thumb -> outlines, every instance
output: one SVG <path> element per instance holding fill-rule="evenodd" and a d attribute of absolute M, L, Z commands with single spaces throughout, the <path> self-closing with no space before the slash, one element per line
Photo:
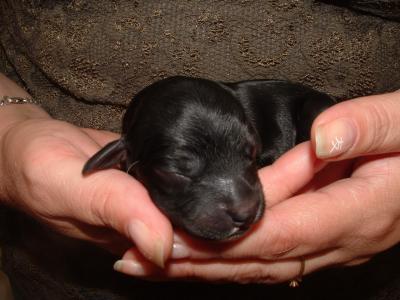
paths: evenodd
<path fill-rule="evenodd" d="M 328 109 L 319 115 L 313 124 L 311 135 L 315 151 L 318 158 L 323 159 L 341 160 L 364 155 L 389 153 L 400 151 L 400 135 L 398 134 L 400 126 L 400 91 L 391 93 L 359 98 L 340 103 Z"/>
<path fill-rule="evenodd" d="M 162 268 L 171 251 L 173 234 L 171 225 L 168 220 L 152 202 L 146 190 L 138 181 L 123 173 L 116 170 L 107 170 L 101 172 L 95 173 L 83 178 L 83 186 L 81 186 L 81 201 L 88 201 L 88 209 L 79 213 L 79 218 L 99 226 L 105 226 L 110 227 L 132 240 L 141 253 L 148 259 Z"/>

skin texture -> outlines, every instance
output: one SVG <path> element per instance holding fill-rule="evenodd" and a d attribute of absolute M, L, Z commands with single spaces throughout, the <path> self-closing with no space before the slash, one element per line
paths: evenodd
<path fill-rule="evenodd" d="M 85 129 L 51 119 L 44 111 L 32 105 L 4 107 L 0 109 L 0 199 L 4 204 L 13 206 L 33 216 L 58 231 L 74 237 L 88 240 L 119 253 L 129 246 L 113 248 L 126 242 L 137 246 L 125 252 L 124 261 L 116 264 L 116 269 L 128 274 L 156 280 L 191 278 L 216 281 L 259 282 L 275 283 L 292 279 L 300 273 L 300 259 L 305 259 L 305 274 L 328 266 L 358 264 L 400 241 L 400 208 L 399 193 L 400 166 L 398 125 L 400 107 L 399 92 L 351 100 L 335 106 L 326 111 L 314 122 L 312 141 L 298 145 L 270 166 L 260 170 L 259 174 L 266 198 L 270 199 L 265 215 L 258 226 L 245 238 L 223 246 L 200 242 L 177 231 L 175 238 L 175 246 L 172 251 L 173 235 L 171 225 L 152 203 L 142 185 L 126 174 L 110 169 L 87 178 L 79 177 L 84 162 L 104 145 L 118 137 L 112 133 Z M 354 141 L 345 153 L 324 159 L 330 161 L 342 161 L 327 165 L 316 158 L 315 133 L 319 126 L 342 117 L 349 118 L 354 126 Z M 19 96 L 25 92 L 1 77 L 0 96 L 5 94 Z M 127 189 L 134 195 L 127 197 L 122 191 Z M 110 186 L 110 178 L 119 178 Z M 314 174 L 321 169 L 321 173 L 313 180 Z M 171 251 L 173 256 L 164 264 Z M 159 269 L 154 263 L 165 268 Z"/>

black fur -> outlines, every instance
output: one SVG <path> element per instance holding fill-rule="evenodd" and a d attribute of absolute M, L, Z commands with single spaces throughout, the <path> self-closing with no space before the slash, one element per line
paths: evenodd
<path fill-rule="evenodd" d="M 308 139 L 311 125 L 315 117 L 323 110 L 334 103 L 333 99 L 327 95 L 302 85 L 285 81 L 273 80 L 258 80 L 233 83 L 225 83 L 196 78 L 180 77 L 172 77 L 157 82 L 147 87 L 136 95 L 125 113 L 121 139 L 110 143 L 92 157 L 86 164 L 83 170 L 84 174 L 118 165 L 119 168 L 131 174 L 144 184 L 156 204 L 170 219 L 174 224 L 183 228 L 193 235 L 207 239 L 220 240 L 230 239 L 242 235 L 249 227 L 260 219 L 264 210 L 264 199 L 261 185 L 257 175 L 257 169 L 271 163 L 296 144 Z"/>

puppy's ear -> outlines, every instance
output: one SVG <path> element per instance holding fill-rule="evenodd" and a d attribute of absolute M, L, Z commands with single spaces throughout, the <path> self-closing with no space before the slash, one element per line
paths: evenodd
<path fill-rule="evenodd" d="M 124 138 L 119 139 L 109 143 L 100 150 L 89 159 L 84 166 L 82 173 L 84 175 L 94 171 L 101 170 L 113 167 L 122 163 L 126 160 L 127 153 Z"/>

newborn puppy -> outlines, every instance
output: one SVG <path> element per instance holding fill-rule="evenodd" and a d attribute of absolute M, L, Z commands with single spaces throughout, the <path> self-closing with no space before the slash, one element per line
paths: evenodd
<path fill-rule="evenodd" d="M 182 77 L 172 77 L 154 83 L 138 93 L 130 104 L 124 116 L 121 139 L 111 142 L 92 157 L 84 166 L 83 175 L 94 171 L 117 166 L 143 183 L 156 205 L 166 214 L 173 223 L 195 236 L 213 240 L 225 240 L 239 237 L 262 217 L 264 209 L 263 190 L 257 174 L 257 169 L 271 163 L 297 143 L 307 140 L 313 120 L 320 112 L 334 103 L 333 99 L 327 95 L 302 85 L 278 80 L 260 80 L 225 83 L 196 78 Z"/>

